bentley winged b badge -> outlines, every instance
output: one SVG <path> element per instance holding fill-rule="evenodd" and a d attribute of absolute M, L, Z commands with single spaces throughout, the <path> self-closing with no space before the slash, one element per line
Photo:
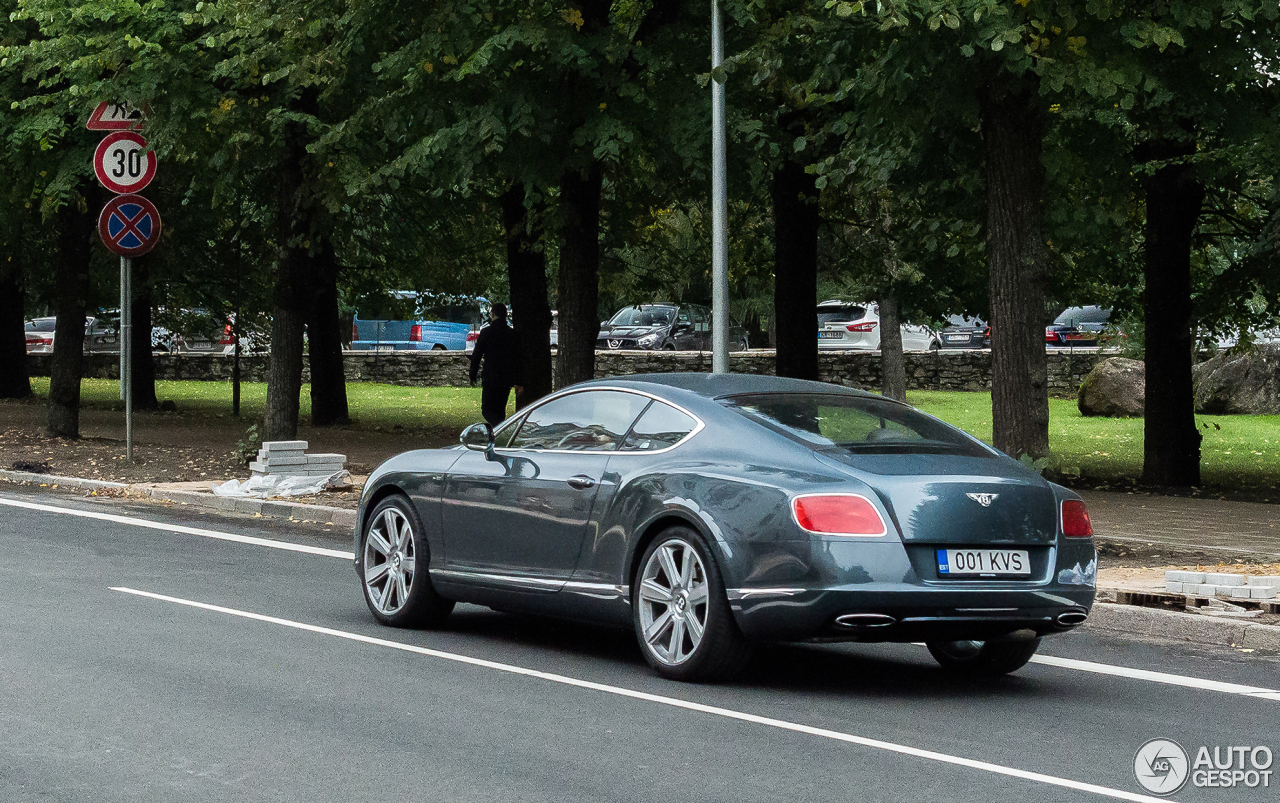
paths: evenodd
<path fill-rule="evenodd" d="M 984 507 L 988 507 L 998 498 L 999 494 L 987 493 L 967 493 L 966 496 Z"/>

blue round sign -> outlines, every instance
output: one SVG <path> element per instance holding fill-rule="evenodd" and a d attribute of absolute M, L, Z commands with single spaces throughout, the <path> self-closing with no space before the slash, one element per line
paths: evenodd
<path fill-rule="evenodd" d="M 101 212 L 98 225 L 100 237 L 108 249 L 123 256 L 137 256 L 145 253 L 155 246 L 161 230 L 161 220 L 158 210 L 151 202 L 139 195 L 127 194 L 112 198 Z"/>

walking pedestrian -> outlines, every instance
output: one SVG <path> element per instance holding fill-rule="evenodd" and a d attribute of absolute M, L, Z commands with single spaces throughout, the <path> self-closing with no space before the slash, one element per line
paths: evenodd
<path fill-rule="evenodd" d="M 490 307 L 491 324 L 480 331 L 471 356 L 470 383 L 474 387 L 479 373 L 482 391 L 482 414 L 487 424 L 491 427 L 503 421 L 511 388 L 515 388 L 517 395 L 522 392 L 522 371 L 517 335 L 507 322 L 507 311 L 505 305 L 496 302 Z"/>

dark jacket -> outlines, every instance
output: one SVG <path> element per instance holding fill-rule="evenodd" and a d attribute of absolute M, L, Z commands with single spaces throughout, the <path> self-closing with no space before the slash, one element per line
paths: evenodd
<path fill-rule="evenodd" d="M 481 378 L 482 385 L 497 387 L 522 385 L 522 368 L 516 332 L 501 319 L 492 323 L 480 331 L 471 357 L 470 380 L 474 385 L 478 373 Z M 483 371 L 480 367 L 483 359 Z"/>

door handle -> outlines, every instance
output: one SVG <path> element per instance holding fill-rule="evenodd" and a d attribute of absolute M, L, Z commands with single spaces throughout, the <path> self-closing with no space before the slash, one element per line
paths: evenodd
<path fill-rule="evenodd" d="M 577 475 L 566 480 L 570 486 L 577 489 L 587 489 L 592 487 L 597 483 L 591 478 L 584 475 Z"/>

